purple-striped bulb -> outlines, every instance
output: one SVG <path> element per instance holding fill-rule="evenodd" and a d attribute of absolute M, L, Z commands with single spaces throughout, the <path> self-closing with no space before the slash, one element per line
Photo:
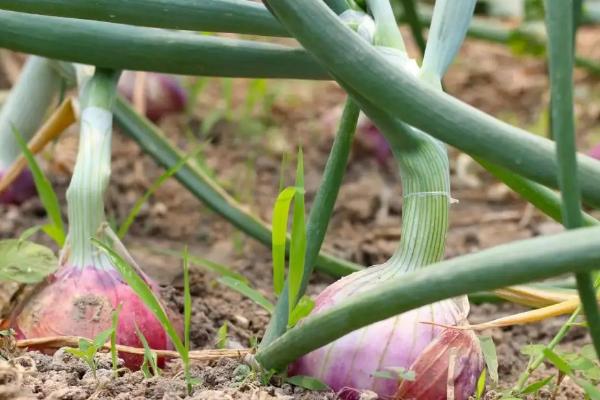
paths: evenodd
<path fill-rule="evenodd" d="M 600 144 L 598 144 L 590 150 L 588 154 L 592 157 L 598 160 L 600 160 Z"/>
<path fill-rule="evenodd" d="M 19 339 L 35 338 L 51 336 L 80 336 L 94 339 L 96 335 L 112 326 L 112 312 L 121 304 L 121 308 L 117 329 L 117 344 L 141 348 L 142 344 L 136 332 L 136 325 L 146 338 L 151 348 L 172 350 L 173 346 L 160 323 L 131 287 L 124 281 L 116 270 L 112 269 L 107 270 L 90 266 L 79 268 L 65 264 L 55 273 L 48 277 L 32 296 L 24 302 L 11 318 L 11 325 Z M 141 356 L 124 353 L 119 356 L 124 359 L 126 367 L 138 369 L 143 361 Z M 176 327 L 181 330 L 181 318 L 176 312 L 164 307 L 167 314 Z M 142 277 L 158 296 L 158 286 L 147 277 Z M 161 366 L 165 360 L 159 359 Z"/>
<path fill-rule="evenodd" d="M 187 102 L 187 93 L 176 78 L 172 76 L 159 73 L 155 73 L 147 72 L 145 78 L 144 89 L 146 112 L 146 116 L 151 120 L 155 122 L 169 114 L 181 112 L 184 110 Z M 119 92 L 132 101 L 135 84 L 135 72 L 127 71 L 122 74 L 118 87 Z"/>
<path fill-rule="evenodd" d="M 467 400 L 474 390 L 478 378 L 483 368 L 483 359 L 478 340 L 471 331 L 441 327 L 466 325 L 469 306 L 466 296 L 455 299 L 449 299 L 413 310 L 354 331 L 325 346 L 305 355 L 290 366 L 289 373 L 293 375 L 306 375 L 314 377 L 326 383 L 344 399 L 358 399 L 363 391 L 372 391 L 384 399 L 445 400 L 450 386 L 456 400 Z M 318 314 L 366 290 L 374 288 L 381 282 L 390 278 L 389 269 L 379 266 L 342 278 L 324 290 L 317 298 L 313 314 Z M 378 371 L 392 370 L 397 368 L 414 371 L 417 375 L 414 381 L 381 378 L 375 376 Z M 448 370 L 452 378 L 448 379 Z"/>
<path fill-rule="evenodd" d="M 35 196 L 37 192 L 36 189 L 32 173 L 29 169 L 24 169 L 8 188 L 0 193 L 0 203 L 5 204 L 20 204 L 29 199 Z M 0 177 L 1 179 L 4 173 L 0 170 Z"/>

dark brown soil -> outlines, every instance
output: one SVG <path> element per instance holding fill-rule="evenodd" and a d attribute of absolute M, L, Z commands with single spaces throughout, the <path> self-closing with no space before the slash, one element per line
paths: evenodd
<path fill-rule="evenodd" d="M 310 206 L 333 138 L 331 122 L 345 95 L 334 83 L 269 82 L 275 101 L 266 111 L 254 110 L 254 117 L 264 125 L 257 133 L 238 120 L 219 122 L 206 136 L 197 128 L 213 109 L 223 106 L 215 80 L 201 96 L 191 115 L 165 118 L 160 125 L 174 143 L 189 149 L 204 141 L 203 161 L 232 194 L 268 222 L 278 186 L 280 158 L 284 152 L 293 152 L 296 145 L 303 145 L 305 153 L 307 199 Z M 314 399 L 334 398 L 334 394 L 309 392 L 286 384 L 262 385 L 259 378 L 236 359 L 194 365 L 193 374 L 201 382 L 187 398 L 179 364 L 170 364 L 159 377 L 145 379 L 141 373 L 123 371 L 114 379 L 107 356 L 100 355 L 96 380 L 84 363 L 61 350 L 51 356 L 28 351 L 8 361 L 0 361 L 0 399 L 34 398 L 43 399 L 274 399 L 283 398 Z M 191 253 L 222 263 L 243 274 L 271 300 L 270 251 L 237 231 L 205 207 L 173 180 L 166 183 L 144 206 L 125 242 L 139 263 L 164 286 L 164 294 L 171 303 L 182 310 L 180 260 L 155 253 L 152 248 L 181 250 L 187 243 Z M 391 160 L 383 163 L 376 160 L 364 139 L 358 138 L 325 243 L 326 250 L 364 265 L 377 264 L 391 255 L 400 236 L 401 216 L 400 186 Z M 543 134 L 544 109 L 548 99 L 544 61 L 516 57 L 502 47 L 469 40 L 445 82 L 448 92 L 489 113 Z M 453 257 L 514 240 L 556 232 L 563 228 L 540 215 L 464 156 L 451 149 L 453 196 L 460 201 L 452 209 L 446 256 Z M 220 285 L 214 274 L 195 269 L 192 275 L 193 312 L 191 341 L 195 349 L 215 348 L 217 330 L 225 323 L 229 324 L 229 347 L 246 347 L 263 333 L 269 315 L 254 303 Z M 121 135 L 115 135 L 112 180 L 106 205 L 112 219 L 122 221 L 135 201 L 162 172 L 136 145 Z M 501 388 L 511 387 L 525 367 L 528 359 L 519 353 L 523 344 L 547 342 L 565 320 L 558 318 L 543 323 L 489 331 L 497 345 Z M 600 116 L 598 80 L 578 71 L 577 76 L 577 109 L 580 147 L 584 150 L 600 140 Z M 74 161 L 77 139 L 75 127 L 43 158 L 62 203 Z M 0 237 L 14 237 L 30 226 L 45 222 L 41 204 L 36 198 L 19 207 L 0 206 Z M 523 309 L 509 304 L 488 304 L 472 307 L 471 322 L 482 322 Z M 584 30 L 580 37 L 582 52 L 598 52 L 598 31 Z M 573 329 L 564 341 L 566 348 L 574 348 L 590 342 L 583 329 Z M 584 397 L 576 386 L 565 378 L 556 399 L 578 399 Z M 0 310 L 5 316 L 14 288 L 5 284 L 0 291 Z M 309 292 L 318 294 L 332 279 L 318 273 Z M 235 82 L 234 103 L 240 105 L 248 82 Z M 53 246 L 46 237 L 37 234 L 33 239 Z M 486 399 L 498 398 L 491 384 Z M 538 398 L 551 398 L 551 393 L 541 391 Z"/>

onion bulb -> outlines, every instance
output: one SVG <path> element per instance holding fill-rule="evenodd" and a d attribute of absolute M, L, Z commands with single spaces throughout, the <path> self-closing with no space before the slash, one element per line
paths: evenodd
<path fill-rule="evenodd" d="M 16 312 L 11 324 L 19 339 L 55 336 L 81 336 L 93 339 L 96 335 L 112 326 L 112 316 L 115 309 L 122 304 L 117 327 L 117 344 L 141 348 L 142 344 L 136 333 L 136 325 L 145 336 L 150 347 L 154 349 L 172 349 L 172 344 L 159 322 L 131 288 L 122 279 L 117 271 L 113 269 L 106 270 L 92 266 L 81 268 L 66 264 L 45 281 Z M 127 367 L 138 368 L 143 360 L 139 355 L 121 354 Z M 159 294 L 157 285 L 144 276 L 144 278 L 156 294 Z M 178 316 L 167 308 L 167 313 L 175 322 Z"/>
<path fill-rule="evenodd" d="M 146 117 L 155 122 L 167 115 L 173 113 L 182 112 L 185 108 L 187 100 L 187 95 L 176 77 L 159 73 L 153 73 L 147 72 L 143 84 Z M 127 71 L 122 74 L 118 87 L 120 93 L 126 97 L 131 101 L 133 100 L 136 81 L 136 77 L 134 72 Z"/>
<path fill-rule="evenodd" d="M 10 185 L 4 191 L 0 192 L 0 203 L 5 204 L 20 204 L 36 195 L 36 189 L 32 174 L 29 169 L 24 169 Z M 0 177 L 1 179 L 4 173 L 0 171 Z"/>
<path fill-rule="evenodd" d="M 67 194 L 69 230 L 57 272 L 50 276 L 16 311 L 10 321 L 19 338 L 31 338 L 60 335 L 86 337 L 92 340 L 98 333 L 111 327 L 113 312 L 121 303 L 122 307 L 117 324 L 117 343 L 137 347 L 143 347 L 134 329 L 137 325 L 152 349 L 170 349 L 171 344 L 162 326 L 151 311 L 121 277 L 110 258 L 93 244 L 92 237 L 111 242 L 112 247 L 126 257 L 137 273 L 157 295 L 158 287 L 135 264 L 118 238 L 108 227 L 104 209 L 104 195 L 109 182 L 110 170 L 113 109 L 118 72 L 98 69 L 93 76 L 86 79 L 80 95 L 82 107 L 80 140 L 76 164 Z M 139 367 L 142 361 L 140 356 L 123 355 L 126 365 L 132 368 Z M 166 312 L 173 317 L 176 313 Z"/>
<path fill-rule="evenodd" d="M 304 356 L 291 365 L 288 372 L 292 375 L 309 375 L 326 383 L 344 399 L 358 398 L 360 392 L 368 390 L 376 393 L 382 398 L 433 400 L 447 399 L 448 382 L 453 383 L 455 400 L 466 400 L 472 394 L 483 367 L 483 360 L 478 341 L 472 332 L 442 327 L 466 324 L 469 305 L 466 296 L 454 299 L 449 299 L 413 310 L 354 331 L 327 345 Z M 344 277 L 327 288 L 316 298 L 315 307 L 311 315 L 320 313 L 362 292 L 373 288 L 390 277 L 391 267 L 384 264 Z M 379 377 L 378 372 L 398 369 L 415 371 L 415 381 L 403 381 Z M 448 379 L 448 370 L 452 372 L 453 379 Z"/>
<path fill-rule="evenodd" d="M 600 160 L 600 144 L 598 144 L 590 150 L 588 154 L 593 158 Z"/>

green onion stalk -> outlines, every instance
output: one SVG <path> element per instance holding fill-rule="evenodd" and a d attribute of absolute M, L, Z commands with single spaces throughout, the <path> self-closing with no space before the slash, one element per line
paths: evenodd
<path fill-rule="evenodd" d="M 116 96 L 116 86 L 119 74 L 111 70 L 97 69 L 93 76 L 85 77 L 85 68 L 77 68 L 83 78 L 78 81 L 84 85 L 80 95 L 81 103 L 80 142 L 74 173 L 67 192 L 69 230 L 66 244 L 62 251 L 57 272 L 48 277 L 44 283 L 16 312 L 12 320 L 12 325 L 19 338 L 29 338 L 60 335 L 93 338 L 101 332 L 112 327 L 112 312 L 122 303 L 117 330 L 117 340 L 120 344 L 138 347 L 143 346 L 136 333 L 136 325 L 142 332 L 153 349 L 171 349 L 171 343 L 158 320 L 120 275 L 106 254 L 93 245 L 92 239 L 97 238 L 110 245 L 125 255 L 131 264 L 135 264 L 117 237 L 107 226 L 104 205 L 104 198 L 110 175 L 112 123 L 113 116 L 112 111 Z M 122 355 L 128 367 L 139 367 L 142 360 L 139 356 Z M 136 266 L 137 272 L 157 294 L 158 286 Z"/>
<path fill-rule="evenodd" d="M 483 366 L 483 358 L 477 338 L 471 331 L 452 329 L 447 327 L 466 325 L 469 308 L 467 296 L 444 300 L 397 315 L 352 332 L 300 358 L 289 367 L 289 374 L 314 376 L 328 384 L 343 398 L 357 398 L 361 391 L 371 390 L 382 398 L 421 399 L 446 399 L 449 384 L 453 388 L 454 398 L 466 400 L 473 392 Z M 446 148 L 441 142 L 416 129 L 392 119 L 363 101 L 358 100 L 364 111 L 374 120 L 389 142 L 399 167 L 403 194 L 403 212 L 402 235 L 398 248 L 389 260 L 384 263 L 344 277 L 327 288 L 317 297 L 312 315 L 322 314 L 351 298 L 442 260 L 444 255 L 450 205 L 452 201 L 450 192 L 449 165 Z M 454 57 L 463 39 L 474 8 L 474 0 L 453 1 L 437 0 L 430 37 L 422 69 L 407 55 L 388 0 L 368 0 L 367 5 L 375 20 L 374 42 L 385 56 L 399 68 L 439 89 L 441 77 Z M 397 370 L 411 370 L 417 375 L 415 380 L 402 380 Z M 454 26 L 451 32 L 445 28 L 449 25 Z"/>
<path fill-rule="evenodd" d="M 51 64 L 52 62 L 43 58 L 31 55 L 27 60 L 16 83 L 10 93 L 0 112 L 0 178 L 21 153 L 20 147 L 14 135 L 21 135 L 25 141 L 29 141 L 41 125 L 58 93 L 61 81 L 60 77 Z M 32 173 L 26 168 L 7 189 L 0 193 L 0 203 L 5 203 L 19 204 L 35 195 L 36 191 Z"/>

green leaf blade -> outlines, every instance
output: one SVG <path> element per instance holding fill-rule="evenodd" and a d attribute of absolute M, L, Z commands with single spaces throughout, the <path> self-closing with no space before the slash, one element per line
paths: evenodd
<path fill-rule="evenodd" d="M 39 283 L 49 275 L 57 270 L 58 266 L 58 260 L 51 249 L 46 247 L 32 242 L 15 239 L 0 240 L 0 280 L 15 281 L 20 283 L 29 284 Z"/>
<path fill-rule="evenodd" d="M 13 126 L 13 133 L 18 144 L 25 158 L 32 173 L 38 194 L 53 227 L 49 236 L 56 241 L 58 246 L 63 247 L 66 236 L 58 199 L 56 194 L 50 182 L 44 174 L 20 133 Z"/>
<path fill-rule="evenodd" d="M 273 211 L 272 224 L 272 247 L 273 269 L 273 281 L 275 294 L 279 295 L 283 289 L 285 277 L 285 259 L 287 234 L 288 216 L 292 199 L 294 198 L 297 190 L 295 187 L 289 187 L 281 191 L 276 200 Z"/>

